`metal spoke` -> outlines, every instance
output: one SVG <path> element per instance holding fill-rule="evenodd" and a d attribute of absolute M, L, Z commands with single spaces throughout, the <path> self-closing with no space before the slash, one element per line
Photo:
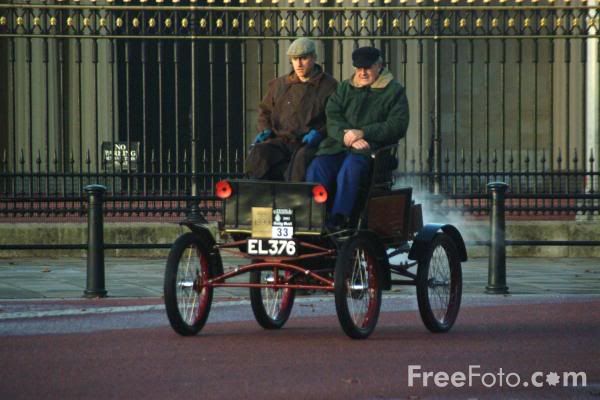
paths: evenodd
<path fill-rule="evenodd" d="M 450 264 L 445 250 L 441 245 L 435 248 L 431 259 L 428 277 L 428 283 L 429 289 L 428 291 L 430 304 L 436 319 L 443 323 L 445 320 L 450 298 Z"/>

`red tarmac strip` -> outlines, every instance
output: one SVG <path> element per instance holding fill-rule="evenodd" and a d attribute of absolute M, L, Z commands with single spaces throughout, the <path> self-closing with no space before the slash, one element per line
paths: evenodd
<path fill-rule="evenodd" d="M 455 327 L 448 334 L 432 334 L 426 331 L 415 311 L 382 314 L 376 331 L 367 341 L 348 340 L 339 327 L 335 316 L 291 319 L 281 331 L 265 331 L 252 321 L 208 324 L 198 336 L 186 338 L 178 336 L 169 327 L 149 329 L 129 329 L 79 334 L 0 337 L 0 399 L 104 399 L 111 398 L 134 399 L 287 399 L 486 398 L 597 398 L 600 394 L 600 299 L 581 302 L 555 303 L 463 308 Z M 453 388 L 437 388 L 431 378 L 426 387 L 420 379 L 410 388 L 408 384 L 408 365 L 419 365 L 421 372 L 467 373 L 470 366 L 477 366 L 480 373 L 503 371 L 518 374 L 523 381 L 528 381 L 534 372 L 585 372 L 588 381 L 585 388 L 560 388 L 545 384 L 541 389 L 528 386 L 486 388 L 476 379 L 471 387 Z"/>

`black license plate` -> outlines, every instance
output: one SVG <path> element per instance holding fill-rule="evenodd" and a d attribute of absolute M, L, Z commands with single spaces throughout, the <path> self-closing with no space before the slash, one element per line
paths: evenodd
<path fill-rule="evenodd" d="M 272 256 L 295 256 L 297 252 L 296 248 L 296 244 L 294 240 L 276 239 L 248 239 L 247 246 L 247 252 L 249 255 Z"/>

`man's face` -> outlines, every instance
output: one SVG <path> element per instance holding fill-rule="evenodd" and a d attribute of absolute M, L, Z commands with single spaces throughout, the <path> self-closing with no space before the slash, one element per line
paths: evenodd
<path fill-rule="evenodd" d="M 314 55 L 305 55 L 297 57 L 291 57 L 292 66 L 295 72 L 299 79 L 303 80 L 309 78 L 315 63 L 315 59 Z"/>
<path fill-rule="evenodd" d="M 376 63 L 369 67 L 361 68 L 356 68 L 356 82 L 361 86 L 369 86 L 376 81 L 380 74 L 381 67 L 381 63 Z"/>

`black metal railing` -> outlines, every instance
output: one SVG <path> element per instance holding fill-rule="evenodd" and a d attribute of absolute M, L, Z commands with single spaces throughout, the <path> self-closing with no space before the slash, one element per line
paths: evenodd
<path fill-rule="evenodd" d="M 340 81 L 351 76 L 350 51 L 359 45 L 372 44 L 382 48 L 388 68 L 406 86 L 412 111 L 409 132 L 399 145 L 398 185 L 408 183 L 424 193 L 432 194 L 442 207 L 468 214 L 486 214 L 489 210 L 485 185 L 498 179 L 509 183 L 506 212 L 517 216 L 599 214 L 597 153 L 600 137 L 597 117 L 600 113 L 600 8 L 584 1 L 556 2 L 437 1 L 341 3 L 331 0 L 309 7 L 281 3 L 133 2 L 37 2 L 13 0 L 0 6 L 0 220 L 60 220 L 83 217 L 83 188 L 90 183 L 107 186 L 105 213 L 116 218 L 177 218 L 192 204 L 202 204 L 203 211 L 214 215 L 219 209 L 211 201 L 213 183 L 221 177 L 241 174 L 247 147 L 254 135 L 255 110 L 269 80 L 288 71 L 285 48 L 297 36 L 312 36 L 318 43 L 319 62 Z"/>

